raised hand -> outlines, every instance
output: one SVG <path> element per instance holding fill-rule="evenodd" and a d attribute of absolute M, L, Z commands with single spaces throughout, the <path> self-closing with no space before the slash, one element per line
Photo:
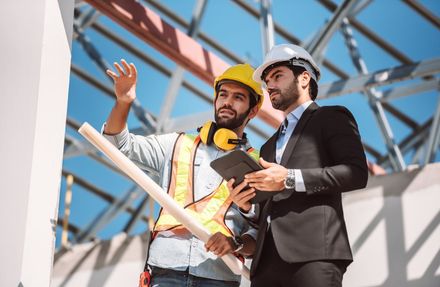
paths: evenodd
<path fill-rule="evenodd" d="M 114 80 L 114 88 L 115 94 L 117 98 L 117 101 L 125 103 L 132 103 L 136 97 L 136 93 L 137 71 L 135 65 L 132 63 L 128 64 L 123 58 L 121 61 L 122 66 L 115 61 L 114 66 L 118 73 L 116 73 L 109 69 L 105 72 Z"/>

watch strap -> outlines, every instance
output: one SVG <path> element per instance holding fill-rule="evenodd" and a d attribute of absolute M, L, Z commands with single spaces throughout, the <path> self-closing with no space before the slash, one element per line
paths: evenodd
<path fill-rule="evenodd" d="M 239 236 L 235 236 L 233 237 L 232 238 L 233 242 L 236 247 L 235 246 L 234 252 L 238 252 L 244 247 L 244 243 L 242 238 Z"/>

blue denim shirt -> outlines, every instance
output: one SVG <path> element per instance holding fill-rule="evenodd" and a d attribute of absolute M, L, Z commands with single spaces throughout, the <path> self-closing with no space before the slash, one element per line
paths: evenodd
<path fill-rule="evenodd" d="M 159 232 L 150 245 L 149 252 L 148 264 L 154 266 L 181 271 L 188 269 L 190 274 L 200 277 L 228 281 L 240 281 L 240 276 L 233 273 L 225 264 L 222 259 L 205 249 L 203 242 L 188 232 L 176 235 L 173 231 Z M 159 174 L 159 182 L 165 193 L 168 189 L 172 153 L 178 134 L 174 133 L 161 135 L 139 136 L 131 134 L 126 129 L 117 135 L 103 135 L 142 169 Z M 200 144 L 195 155 L 194 178 L 194 193 L 195 200 L 205 197 L 218 187 L 222 179 L 210 166 L 210 161 L 225 155 L 227 152 L 220 151 L 213 145 Z M 225 223 L 235 235 L 248 234 L 256 239 L 257 230 L 250 226 L 248 222 L 235 205 L 233 204 L 226 214 Z M 245 150 L 251 146 L 244 146 Z"/>

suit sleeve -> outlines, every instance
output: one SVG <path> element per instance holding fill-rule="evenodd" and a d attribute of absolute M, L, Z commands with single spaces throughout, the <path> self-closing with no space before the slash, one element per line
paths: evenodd
<path fill-rule="evenodd" d="M 368 172 L 366 160 L 357 125 L 353 116 L 346 108 L 340 107 L 333 107 L 333 109 L 323 109 L 321 113 L 322 129 L 321 129 L 323 149 L 329 158 L 331 165 L 320 168 L 301 169 L 306 189 L 307 195 L 339 192 L 344 192 L 362 188 L 366 186 L 368 178 Z"/>

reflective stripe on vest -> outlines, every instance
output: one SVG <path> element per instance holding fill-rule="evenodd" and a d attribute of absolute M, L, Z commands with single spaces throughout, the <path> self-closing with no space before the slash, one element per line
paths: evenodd
<path fill-rule="evenodd" d="M 220 232 L 228 236 L 233 236 L 232 231 L 225 225 L 225 215 L 227 211 L 232 203 L 226 181 L 222 181 L 218 188 L 208 195 L 194 203 L 193 177 L 195 153 L 200 142 L 200 137 L 191 135 L 181 134 L 177 140 L 174 149 L 172 161 L 172 168 L 168 194 L 194 218 L 212 233 Z M 176 219 L 162 208 L 159 217 L 155 224 L 154 231 L 177 230 L 185 228 Z M 252 148 L 247 150 L 253 158 L 258 158 L 258 153 Z"/>

